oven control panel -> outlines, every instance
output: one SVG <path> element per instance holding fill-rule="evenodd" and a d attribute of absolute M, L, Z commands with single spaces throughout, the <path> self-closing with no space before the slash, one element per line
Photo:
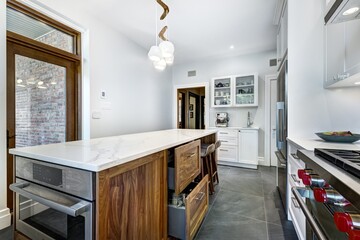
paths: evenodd
<path fill-rule="evenodd" d="M 63 182 L 62 177 L 62 170 L 54 167 L 51 167 L 34 163 L 32 164 L 33 168 L 33 179 L 56 186 L 61 186 Z"/>

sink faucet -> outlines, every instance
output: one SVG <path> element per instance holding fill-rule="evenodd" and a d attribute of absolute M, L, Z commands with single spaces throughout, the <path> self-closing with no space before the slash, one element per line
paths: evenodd
<path fill-rule="evenodd" d="M 254 123 L 251 121 L 250 115 L 250 112 L 248 112 L 247 121 L 247 127 L 252 127 L 250 126 Z"/>

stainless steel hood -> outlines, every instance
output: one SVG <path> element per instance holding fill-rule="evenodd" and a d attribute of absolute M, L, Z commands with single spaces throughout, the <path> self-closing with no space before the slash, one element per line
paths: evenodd
<path fill-rule="evenodd" d="M 325 24 L 337 23 L 351 20 L 360 18 L 360 0 L 331 0 L 327 8 L 326 14 L 324 18 L 325 22 Z"/>

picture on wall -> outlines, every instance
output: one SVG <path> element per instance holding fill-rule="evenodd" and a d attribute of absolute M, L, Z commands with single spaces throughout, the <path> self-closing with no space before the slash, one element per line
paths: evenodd
<path fill-rule="evenodd" d="M 193 111 L 193 104 L 190 104 L 189 106 L 189 110 L 192 111 Z"/>
<path fill-rule="evenodd" d="M 191 118 L 195 117 L 193 116 L 193 112 L 190 112 L 190 118 Z"/>

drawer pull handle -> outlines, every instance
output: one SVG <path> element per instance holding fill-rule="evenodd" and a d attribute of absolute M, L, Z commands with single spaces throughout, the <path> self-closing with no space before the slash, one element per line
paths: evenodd
<path fill-rule="evenodd" d="M 229 134 L 226 132 L 219 132 L 219 134 Z"/>
<path fill-rule="evenodd" d="M 193 153 L 189 155 L 188 154 L 187 158 L 193 158 L 191 157 L 195 156 L 196 153 Z"/>
<path fill-rule="evenodd" d="M 205 194 L 204 192 L 200 192 L 196 195 L 199 196 L 197 195 L 202 195 L 200 197 L 196 197 L 195 200 L 199 200 L 200 201 L 204 198 Z"/>
<path fill-rule="evenodd" d="M 299 159 L 300 159 L 297 155 L 296 153 L 292 153 L 291 155 L 293 158 L 298 160 Z"/>
<path fill-rule="evenodd" d="M 229 141 L 223 140 L 219 140 L 222 142 L 227 142 Z"/>
<path fill-rule="evenodd" d="M 299 183 L 300 183 L 300 182 L 299 178 L 298 180 L 295 174 L 291 174 L 291 176 L 294 181 L 294 182 Z"/>
<path fill-rule="evenodd" d="M 227 151 L 225 152 L 229 151 L 225 149 L 220 149 L 220 151 Z"/>
<path fill-rule="evenodd" d="M 300 207 L 297 201 L 294 197 L 291 197 L 292 202 L 294 206 L 294 207 L 299 209 Z"/>

